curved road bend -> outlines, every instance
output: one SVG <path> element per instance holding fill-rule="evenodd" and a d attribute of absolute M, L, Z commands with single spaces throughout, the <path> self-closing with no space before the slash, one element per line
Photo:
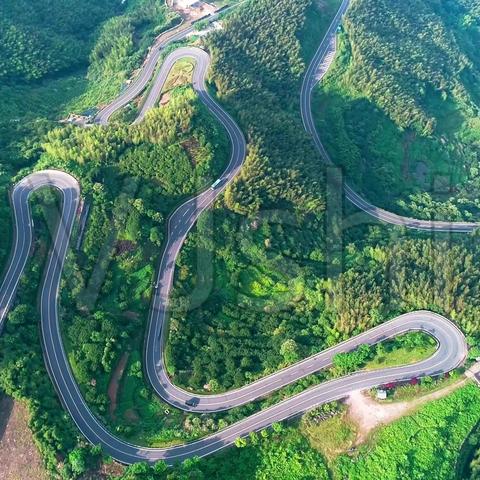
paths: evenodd
<path fill-rule="evenodd" d="M 41 289 L 41 306 L 42 336 L 48 370 L 64 405 L 85 437 L 94 444 L 101 444 L 105 452 L 123 463 L 131 463 L 144 460 L 150 462 L 162 459 L 170 464 L 195 455 L 204 456 L 231 444 L 238 437 L 306 411 L 320 404 L 343 397 L 353 389 L 368 388 L 384 382 L 449 371 L 461 363 L 466 353 L 466 346 L 463 334 L 449 320 L 430 312 L 414 312 L 398 317 L 356 337 L 238 390 L 219 395 L 201 396 L 197 411 L 219 411 L 256 399 L 329 365 L 335 353 L 350 350 L 361 343 L 374 343 L 406 331 L 423 330 L 431 334 L 438 340 L 439 348 L 433 356 L 417 364 L 371 372 L 361 372 L 324 383 L 236 423 L 206 438 L 185 445 L 163 449 L 139 447 L 117 438 L 106 429 L 88 408 L 74 379 L 64 350 L 58 321 L 57 300 L 62 271 L 80 195 L 79 185 L 73 177 L 65 173 L 51 170 L 33 173 L 15 186 L 12 193 L 12 202 L 15 218 L 15 236 L 13 252 L 5 278 L 0 288 L 0 323 L 3 324 L 28 257 L 32 241 L 32 224 L 28 201 L 30 193 L 43 186 L 53 186 L 61 192 L 63 197 L 62 218 L 56 233 Z M 183 49 L 183 55 L 197 59 L 193 85 L 202 99 L 227 130 L 232 142 L 232 156 L 219 187 L 214 190 L 209 189 L 180 206 L 170 218 L 167 247 L 162 258 L 150 319 L 147 340 L 146 366 L 150 380 L 163 399 L 180 408 L 189 409 L 182 403 L 192 395 L 172 385 L 165 373 L 161 348 L 167 300 L 173 274 L 175 259 L 186 235 L 200 213 L 207 208 L 239 170 L 245 155 L 245 141 L 236 124 L 208 95 L 203 85 L 208 62 L 208 54 L 198 49 Z M 159 75 L 157 82 L 161 83 L 163 76 Z"/>
<path fill-rule="evenodd" d="M 62 268 L 68 245 L 68 241 L 73 225 L 80 198 L 80 188 L 78 182 L 68 174 L 57 170 L 50 170 L 37 172 L 28 176 L 15 185 L 11 194 L 11 200 L 14 216 L 14 238 L 11 255 L 4 279 L 0 287 L 0 332 L 12 302 L 31 249 L 33 233 L 33 223 L 28 202 L 28 198 L 32 192 L 43 187 L 55 187 L 62 194 L 63 202 L 62 212 L 59 225 L 57 229 L 57 237 L 61 236 L 66 242 L 54 244 L 50 257 L 60 262 Z"/>
<path fill-rule="evenodd" d="M 116 98 L 113 101 L 98 112 L 95 118 L 95 123 L 102 125 L 107 125 L 110 118 L 115 112 L 125 106 L 143 92 L 154 73 L 163 51 L 167 46 L 173 43 L 184 39 L 195 31 L 195 24 L 185 28 L 180 24 L 177 31 L 164 40 L 153 44 L 143 65 L 139 74 L 129 86 Z M 211 15 L 206 19 L 210 24 L 228 11 L 239 7 L 243 0 L 242 1 Z M 170 31 L 168 30 L 161 35 Z"/>
<path fill-rule="evenodd" d="M 153 462 L 164 459 L 169 465 L 193 456 L 205 456 L 232 444 L 236 438 L 305 412 L 321 404 L 342 398 L 355 389 L 365 389 L 386 382 L 410 379 L 414 376 L 433 375 L 448 371 L 459 365 L 466 355 L 467 349 L 464 336 L 454 324 L 442 316 L 426 311 L 412 312 L 396 318 L 267 378 L 267 383 L 278 377 L 285 385 L 329 365 L 335 353 L 348 351 L 362 343 L 374 343 L 407 331 L 422 330 L 432 335 L 438 341 L 438 348 L 430 358 L 416 364 L 374 371 L 360 372 L 323 383 L 244 419 L 206 438 L 184 445 L 167 448 L 148 448 L 133 445 L 118 438 L 108 431 L 87 406 L 75 381 L 64 350 L 58 321 L 57 300 L 63 265 L 79 200 L 79 187 L 77 181 L 67 174 L 53 171 L 44 171 L 31 174 L 14 187 L 12 198 L 16 221 L 16 240 L 10 267 L 0 290 L 0 307 L 4 317 L 29 254 L 32 239 L 31 218 L 28 201 L 29 194 L 38 188 L 48 185 L 58 188 L 63 196 L 62 219 L 54 239 L 53 251 L 49 258 L 41 291 L 41 321 L 45 358 L 50 375 L 63 404 L 84 436 L 93 444 L 101 444 L 105 453 L 126 464 L 142 461 Z M 269 387 L 249 393 L 252 399 L 275 390 L 281 385 L 273 383 Z M 241 389 L 226 395 L 232 395 L 232 403 L 247 390 Z"/>
<path fill-rule="evenodd" d="M 170 44 L 183 39 L 189 34 L 194 31 L 194 27 L 192 26 L 185 29 L 181 29 L 170 37 L 164 42 L 153 45 L 143 65 L 139 74 L 129 86 L 116 98 L 113 101 L 98 112 L 95 118 L 95 123 L 102 125 L 107 125 L 111 116 L 138 96 L 146 87 L 154 73 L 163 50 Z"/>
<path fill-rule="evenodd" d="M 306 72 L 302 85 L 300 99 L 302 121 L 305 129 L 313 138 L 315 144 L 323 160 L 330 165 L 334 165 L 319 136 L 312 113 L 312 98 L 314 87 L 320 82 L 317 73 L 328 55 L 332 53 L 331 45 L 338 28 L 341 23 L 342 17 L 348 8 L 350 0 L 344 0 L 314 56 Z M 386 223 L 403 226 L 411 229 L 466 233 L 480 227 L 480 223 L 421 220 L 395 214 L 375 206 L 364 199 L 346 183 L 344 187 L 345 196 L 352 204 L 378 220 Z"/>

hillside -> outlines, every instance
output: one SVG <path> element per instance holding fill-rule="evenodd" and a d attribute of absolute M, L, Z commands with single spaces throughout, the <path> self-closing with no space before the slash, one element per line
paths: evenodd
<path fill-rule="evenodd" d="M 234 114 L 247 138 L 249 153 L 241 172 L 226 196 L 227 207 L 239 213 L 253 214 L 264 208 L 273 208 L 281 203 L 287 208 L 291 207 L 303 212 L 310 211 L 320 216 L 324 209 L 323 188 L 323 171 L 318 169 L 319 158 L 313 147 L 311 140 L 303 130 L 298 109 L 298 85 L 305 67 L 302 49 L 298 36 L 303 32 L 307 13 L 313 2 L 307 0 L 261 0 L 248 3 L 248 8 L 239 9 L 228 18 L 223 29 L 212 34 L 206 41 L 207 47 L 212 53 L 212 77 L 219 97 L 227 108 Z M 328 21 L 328 16 L 317 15 L 318 23 Z"/>
<path fill-rule="evenodd" d="M 10 223 L 11 215 L 7 195 L 10 179 L 19 169 L 33 165 L 37 161 L 42 150 L 41 145 L 42 137 L 56 125 L 57 120 L 71 111 L 82 112 L 115 97 L 132 72 L 141 62 L 154 37 L 179 19 L 158 0 L 130 0 L 120 13 L 118 6 L 121 0 L 75 2 L 71 0 L 40 1 L 26 0 L 15 2 L 8 0 L 0 5 L 0 25 L 8 23 L 8 29 L 0 28 L 0 142 L 0 196 L 5 200 L 0 206 L 0 235 L 6 239 L 0 246 L 0 263 L 2 267 L 10 247 Z M 2 40 L 3 36 L 8 36 L 8 43 Z"/>
<path fill-rule="evenodd" d="M 387 225 L 357 224 L 342 231 L 341 242 L 331 233 L 347 224 L 332 204 L 323 164 L 300 120 L 299 89 L 306 66 L 338 6 L 339 0 L 251 0 L 227 16 L 222 28 L 198 40 L 213 54 L 209 88 L 240 125 L 249 145 L 245 167 L 219 200 L 197 220 L 176 262 L 175 284 L 169 304 L 170 320 L 166 360 L 174 382 L 200 393 L 218 392 L 241 386 L 405 312 L 424 308 L 447 315 L 467 334 L 473 359 L 480 346 L 480 246 L 475 235 L 430 238 L 425 232 L 405 232 Z M 53 122 L 60 107 L 79 111 L 115 97 L 141 62 L 154 36 L 175 21 L 161 0 L 128 0 L 123 11 L 98 23 L 93 11 L 81 85 L 60 103 L 61 83 L 73 75 L 50 65 L 37 79 L 24 77 L 22 86 L 30 96 L 43 83 L 55 98 L 42 114 L 31 115 L 27 94 L 25 116 L 15 104 L 11 120 L 0 119 L 1 205 L 0 236 L 11 238 L 10 211 L 7 194 L 12 183 L 32 169 L 57 168 L 78 178 L 89 213 L 82 236 L 76 229 L 59 296 L 63 339 L 72 370 L 89 407 L 114 435 L 135 444 L 159 447 L 199 439 L 326 378 L 331 372 L 307 377 L 258 402 L 215 414 L 186 413 L 162 402 L 153 392 L 143 371 L 144 340 L 158 261 L 162 254 L 169 214 L 187 197 L 210 186 L 228 162 L 230 146 L 227 135 L 189 86 L 191 70 L 141 124 L 130 125 L 137 103 L 119 112 L 110 126 L 80 127 Z M 316 99 L 321 131 L 335 160 L 344 163 L 351 178 L 373 199 L 388 205 L 417 192 L 455 172 L 456 185 L 446 193 L 439 188 L 433 192 L 451 217 L 475 215 L 478 151 L 478 53 L 478 0 L 411 2 L 412 10 L 391 0 L 355 0 L 347 17 L 338 60 Z M 151 468 L 142 462 L 126 468 L 121 480 L 227 479 L 266 480 L 430 478 L 449 479 L 465 438 L 480 418 L 480 390 L 472 384 L 387 427 L 381 427 L 364 447 L 326 459 L 301 423 L 275 424 L 206 459 L 192 458 L 169 470 L 162 461 Z M 47 468 L 65 478 L 98 478 L 110 466 L 120 470 L 98 447 L 87 444 L 62 406 L 46 371 L 40 339 L 37 292 L 50 242 L 49 228 L 58 219 L 59 197 L 44 189 L 32 197 L 34 248 L 0 342 L 0 389 L 26 404 L 32 419 L 30 427 Z M 339 425 L 343 410 L 328 406 L 304 417 L 320 439 L 328 441 L 323 413 Z M 363 365 L 353 353 L 335 360 L 335 375 Z M 375 365 L 391 362 L 391 350 L 379 343 Z M 0 263 L 8 257 L 10 244 L 0 245 Z M 417 389 L 431 387 L 438 381 L 426 376 Z M 343 441 L 353 432 L 340 424 Z M 414 212 L 413 202 L 395 207 Z M 418 164 L 429 179 L 419 182 Z M 0 84 L 0 94 L 18 87 Z M 411 355 L 413 349 L 405 343 L 402 355 Z M 71 7 L 78 13 L 89 1 Z M 112 379 L 119 385 L 112 400 Z M 418 200 L 419 214 L 429 215 Z"/>
<path fill-rule="evenodd" d="M 480 13 L 477 1 L 469 0 L 443 2 L 418 0 L 406 3 L 393 0 L 354 0 L 345 17 L 338 55 L 332 68 L 319 89 L 315 105 L 320 133 L 335 163 L 343 166 L 348 177 L 374 203 L 428 219 L 432 215 L 454 219 L 478 217 L 479 209 L 476 193 L 479 184 L 478 169 L 480 138 L 480 57 L 477 46 L 480 41 Z"/>
<path fill-rule="evenodd" d="M 0 3 L 0 45 L 2 45 L 0 59 L 0 82 L 36 80 L 86 63 L 92 34 L 101 22 L 119 10 L 121 0 L 84 0 L 80 2 L 73 0 L 38 0 L 34 2 L 27 0 L 5 0 Z"/>

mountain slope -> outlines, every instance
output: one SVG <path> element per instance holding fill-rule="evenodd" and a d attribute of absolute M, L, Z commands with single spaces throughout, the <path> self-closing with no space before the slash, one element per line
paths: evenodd
<path fill-rule="evenodd" d="M 86 63 L 92 33 L 101 22 L 119 10 L 121 0 L 82 0 L 81 2 L 74 0 L 3 0 L 0 4 L 0 81 L 33 80 Z"/>
<path fill-rule="evenodd" d="M 442 2 L 435 0 L 414 0 L 406 3 L 393 0 L 355 0 L 344 19 L 343 31 L 340 35 L 340 48 L 334 66 L 322 83 L 316 103 L 320 133 L 335 162 L 344 167 L 347 175 L 373 202 L 417 216 L 428 217 L 435 215 L 454 219 L 478 216 L 477 190 L 480 137 L 480 57 L 477 46 L 480 42 L 480 12 L 476 0 L 463 0 Z"/>

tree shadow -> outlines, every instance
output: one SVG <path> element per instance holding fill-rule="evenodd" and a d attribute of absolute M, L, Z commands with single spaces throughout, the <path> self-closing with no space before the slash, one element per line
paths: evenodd
<path fill-rule="evenodd" d="M 0 392 L 0 441 L 2 440 L 7 426 L 13 409 L 14 401 L 12 398 L 7 396 Z"/>

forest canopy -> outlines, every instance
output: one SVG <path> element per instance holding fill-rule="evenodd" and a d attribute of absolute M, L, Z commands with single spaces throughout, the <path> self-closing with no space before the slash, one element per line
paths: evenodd
<path fill-rule="evenodd" d="M 427 308 L 450 316 L 479 345 L 480 309 L 478 236 L 430 238 L 424 233 L 408 235 L 400 229 L 365 225 L 344 233 L 345 248 L 329 259 L 324 168 L 300 121 L 298 90 L 308 59 L 303 46 L 306 36 L 314 43 L 322 37 L 305 30 L 316 3 L 311 0 L 251 0 L 248 7 L 231 14 L 224 27 L 205 40 L 214 58 L 210 83 L 247 136 L 250 152 L 241 174 L 211 214 L 202 216 L 178 258 L 167 360 L 174 382 L 198 390 L 219 391 L 239 386 L 347 338 L 404 311 Z M 10 133 L 24 139 L 1 147 L 3 156 L 18 154 L 16 168 L 61 168 L 80 179 L 84 198 L 90 209 L 83 238 L 75 236 L 61 291 L 63 334 L 74 374 L 90 407 L 119 437 L 152 446 L 188 441 L 223 427 L 260 406 L 251 405 L 223 416 L 196 416 L 171 409 L 152 394 L 142 374 L 142 345 L 156 265 L 165 233 L 165 220 L 175 205 L 216 179 L 228 157 L 227 138 L 189 87 L 175 90 L 164 107 L 152 111 L 141 125 L 131 127 L 122 122 L 130 114 L 123 112 L 113 126 L 81 129 L 39 122 L 32 136 L 23 124 Z M 36 256 L 19 290 L 19 300 L 0 339 L 0 387 L 17 398 L 29 399 L 33 431 L 51 471 L 62 457 L 66 479 L 70 469 L 80 473 L 87 453 L 70 418 L 62 410 L 43 365 L 37 325 L 38 313 L 31 305 L 49 243 L 43 208 L 52 222 L 59 199 L 45 193 L 44 208 L 35 200 Z M 124 478 L 214 478 L 215 471 L 244 478 L 328 478 L 323 458 L 309 447 L 300 433 L 275 424 L 274 431 L 250 435 L 247 448 L 202 460 L 193 460 L 165 474 L 161 463 L 153 473 L 145 463 L 127 468 Z M 96 45 L 90 51 L 89 90 L 79 104 L 115 95 L 154 37 L 169 21 L 161 2 L 137 0 L 133 9 L 96 25 L 103 12 L 92 9 L 89 29 L 98 33 Z M 414 464 L 405 463 L 412 455 L 408 441 L 390 444 L 397 461 L 390 471 L 437 471 L 452 464 L 461 441 L 478 417 L 477 394 L 466 397 L 462 393 L 417 417 L 423 426 Z M 452 25 L 446 21 L 438 36 L 440 43 L 464 28 L 472 37 L 459 35 L 450 53 L 437 46 L 439 59 L 452 64 L 431 78 L 431 89 L 443 84 L 447 102 L 472 117 L 477 97 L 469 75 L 476 76 L 475 50 L 468 43 L 478 29 L 478 8 L 472 0 L 442 3 L 426 1 L 433 14 L 419 10 L 422 21 L 444 17 L 443 8 L 456 8 Z M 377 86 L 367 75 L 356 83 L 373 91 L 346 114 L 359 127 L 356 138 L 351 124 L 345 138 L 368 139 L 368 120 L 381 116 L 376 136 L 388 120 L 399 136 L 406 132 L 421 140 L 433 138 L 443 125 L 437 109 L 419 97 L 410 110 L 387 109 L 375 96 Z M 350 30 L 371 21 L 380 39 L 392 34 L 387 28 L 398 28 L 410 43 L 419 31 L 409 27 L 414 15 L 386 0 L 369 0 L 378 16 L 391 7 L 399 23 L 385 26 L 364 7 L 357 23 L 347 14 L 339 66 L 346 70 L 356 51 L 353 44 L 372 41 L 367 34 L 349 41 Z M 6 65 L 4 78 L 36 79 L 77 65 L 51 63 L 39 55 L 38 63 Z M 437 65 L 426 58 L 425 73 L 398 59 L 390 43 L 379 42 L 363 61 L 371 67 L 386 53 L 409 75 L 425 80 Z M 342 475 L 369 479 L 371 458 L 383 460 L 382 443 L 370 451 L 362 451 L 358 465 L 343 456 L 336 467 Z M 439 421 L 458 425 L 445 462 L 428 454 L 430 445 L 442 445 L 448 432 L 433 428 Z M 406 420 L 379 438 L 407 438 L 419 434 L 416 421 Z M 107 388 L 115 370 L 126 356 L 125 371 L 114 407 Z M 69 45 L 46 44 L 40 47 L 70 58 Z M 403 100 L 417 91 L 408 84 L 393 93 Z M 90 3 L 71 5 L 76 16 Z M 6 198 L 9 179 L 3 174 L 1 187 Z M 15 35 L 5 43 L 18 52 Z M 389 181 L 388 170 L 382 170 L 378 180 Z M 419 45 L 419 62 L 423 63 L 424 46 Z M 33 365 L 34 375 L 24 368 L 25 363 Z M 366 0 L 358 0 L 354 8 L 367 5 Z M 10 214 L 6 206 L 1 211 L 3 219 Z M 464 416 L 450 414 L 462 409 Z"/>
<path fill-rule="evenodd" d="M 25 81 L 34 80 L 82 65 L 86 63 L 91 45 L 91 35 L 102 22 L 120 9 L 121 0 L 104 0 L 100 2 L 95 0 L 38 0 L 34 2 L 26 0 L 1 0 L 0 5 L 0 82 L 19 80 Z"/>
<path fill-rule="evenodd" d="M 349 180 L 375 204 L 420 218 L 443 218 L 453 220 L 479 218 L 480 204 L 478 199 L 480 150 L 480 57 L 478 49 L 480 42 L 480 23 L 478 3 L 472 0 L 455 1 L 417 0 L 406 2 L 391 0 L 359 0 L 352 3 L 344 18 L 342 32 L 339 36 L 339 50 L 333 66 L 320 85 L 314 106 L 320 135 L 335 163 L 343 168 Z"/>
<path fill-rule="evenodd" d="M 310 0 L 258 0 L 232 14 L 225 22 L 224 28 L 208 37 L 206 43 L 212 54 L 212 78 L 220 99 L 235 116 L 247 137 L 249 153 L 239 176 L 226 194 L 227 207 L 241 213 L 255 214 L 260 208 L 267 208 L 279 203 L 290 205 L 299 211 L 314 211 L 320 215 L 324 208 L 323 189 L 323 171 L 319 168 L 319 158 L 308 135 L 304 131 L 300 118 L 297 90 L 305 65 L 298 36 L 302 33 L 306 20 L 306 14 L 312 4 Z"/>

